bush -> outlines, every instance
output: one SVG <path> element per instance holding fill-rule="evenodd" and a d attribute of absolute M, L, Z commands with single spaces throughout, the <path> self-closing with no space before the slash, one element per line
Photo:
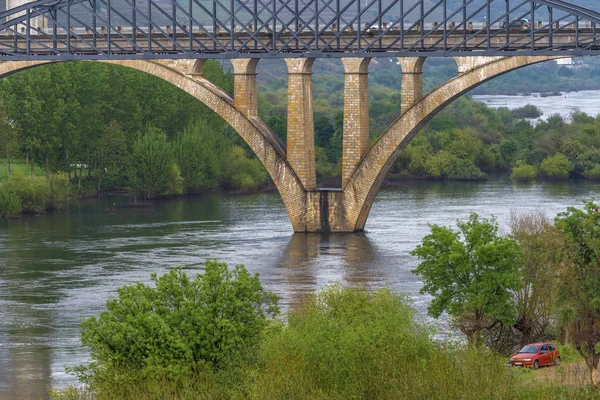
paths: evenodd
<path fill-rule="evenodd" d="M 585 177 L 590 180 L 599 181 L 600 179 L 600 165 L 596 165 L 591 169 L 589 170 L 584 173 Z"/>
<path fill-rule="evenodd" d="M 158 130 L 152 128 L 144 135 L 134 142 L 132 151 L 129 156 L 128 171 L 130 182 L 133 188 L 140 191 L 145 198 L 149 198 L 167 193 L 172 186 L 173 173 L 174 173 L 173 165 L 174 163 L 173 152 L 165 134 Z"/>
<path fill-rule="evenodd" d="M 470 160 L 457 158 L 450 166 L 448 174 L 448 178 L 454 180 L 483 180 L 487 179 L 487 175 L 483 172 Z"/>
<path fill-rule="evenodd" d="M 71 186 L 67 174 L 63 172 L 59 172 L 50 175 L 48 178 L 49 198 L 47 202 L 46 208 L 50 210 L 65 207 L 67 206 L 71 198 Z"/>
<path fill-rule="evenodd" d="M 257 275 L 252 275 L 240 264 L 230 271 L 226 264 L 208 260 L 204 273 L 198 275 L 192 280 L 180 269 L 175 269 L 162 276 L 151 275 L 156 287 L 151 287 L 142 283 L 119 288 L 117 298 L 107 300 L 107 310 L 98 317 L 92 317 L 82 322 L 82 343 L 91 350 L 92 363 L 87 367 L 80 366 L 74 370 L 83 381 L 95 386 L 107 388 L 120 382 L 158 377 L 184 382 L 192 375 L 234 364 L 255 350 L 260 338 L 270 319 L 278 313 L 276 297 L 263 290 Z"/>
<path fill-rule="evenodd" d="M 543 114 L 541 110 L 537 107 L 533 105 L 529 104 L 522 107 L 518 108 L 512 110 L 512 114 L 515 118 L 522 119 L 533 119 L 541 117 Z"/>
<path fill-rule="evenodd" d="M 15 195 L 21 200 L 22 208 L 24 213 L 34 213 L 46 210 L 50 194 L 48 184 L 46 177 L 34 176 L 36 177 L 27 176 L 21 173 L 14 173 L 3 185 L 3 187 L 6 191 Z"/>
<path fill-rule="evenodd" d="M 537 174 L 535 167 L 527 164 L 521 161 L 520 160 L 512 170 L 511 179 L 518 182 L 531 182 L 536 178 Z"/>
<path fill-rule="evenodd" d="M 296 310 L 290 312 L 288 325 L 268 337 L 262 351 L 263 362 L 256 374 L 257 379 L 250 390 L 254 398 L 267 399 L 394 399 L 405 398 L 422 399 L 445 398 L 464 398 L 465 386 L 482 398 L 502 398 L 509 394 L 510 377 L 494 355 L 482 349 L 467 350 L 459 346 L 441 346 L 433 341 L 433 329 L 418 319 L 407 298 L 384 289 L 375 292 L 334 286 L 323 290 Z"/>
<path fill-rule="evenodd" d="M 15 217 L 21 215 L 23 209 L 21 200 L 15 193 L 9 192 L 0 184 L 0 216 L 7 217 Z"/>
<path fill-rule="evenodd" d="M 222 161 L 226 156 L 222 155 L 224 146 L 222 136 L 217 134 L 205 121 L 199 121 L 185 129 L 182 135 L 179 136 L 174 145 L 176 162 L 180 169 L 184 184 L 184 191 L 189 192 L 195 191 L 204 188 L 211 188 L 217 186 L 221 172 L 221 165 Z"/>
<path fill-rule="evenodd" d="M 247 158 L 244 149 L 238 146 L 233 146 L 231 149 L 230 161 L 226 164 L 225 185 L 231 188 L 245 191 L 258 189 L 257 188 L 265 182 L 267 175 L 266 171 L 258 159 L 254 158 Z"/>
<path fill-rule="evenodd" d="M 566 179 L 569 177 L 569 173 L 573 170 L 573 166 L 566 156 L 561 153 L 556 153 L 554 156 L 548 157 L 542 161 L 541 166 L 541 170 L 548 178 L 555 179 Z"/>

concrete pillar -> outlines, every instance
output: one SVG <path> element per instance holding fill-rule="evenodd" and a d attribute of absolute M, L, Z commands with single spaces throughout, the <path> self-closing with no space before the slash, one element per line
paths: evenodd
<path fill-rule="evenodd" d="M 402 72 L 401 99 L 401 114 L 403 114 L 422 98 L 422 70 L 426 57 L 397 57 L 401 66 Z"/>
<path fill-rule="evenodd" d="M 236 108 L 248 117 L 258 117 L 257 103 L 256 68 L 259 59 L 233 59 L 231 60 L 234 70 L 234 104 Z"/>
<path fill-rule="evenodd" d="M 367 152 L 369 148 L 369 119 L 368 96 L 368 66 L 371 58 L 341 58 L 345 70 L 344 89 L 344 110 L 343 133 L 342 166 L 342 188 L 345 187 L 356 166 Z"/>
<path fill-rule="evenodd" d="M 288 69 L 288 97 L 287 120 L 287 160 L 296 173 L 303 185 L 305 190 L 311 190 L 316 188 L 316 175 L 314 133 L 314 121 L 312 101 L 312 74 L 311 70 L 314 59 L 310 58 L 285 58 Z"/>

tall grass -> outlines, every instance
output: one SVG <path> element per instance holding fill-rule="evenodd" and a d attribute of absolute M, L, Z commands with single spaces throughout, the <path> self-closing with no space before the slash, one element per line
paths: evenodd
<path fill-rule="evenodd" d="M 249 360 L 219 369 L 208 368 L 191 376 L 170 377 L 133 375 L 125 371 L 112 371 L 113 380 L 85 389 L 69 389 L 52 393 L 55 400 L 178 399 L 281 399 L 285 400 L 304 399 L 501 399 L 600 399 L 599 392 L 585 387 L 564 386 L 552 381 L 532 380 L 533 373 L 527 370 L 507 367 L 501 357 L 486 349 L 435 340 L 434 329 L 419 318 L 409 300 L 388 290 L 370 291 L 333 286 L 322 291 L 288 313 L 286 322 L 275 322 L 268 328 L 262 345 Z"/>
<path fill-rule="evenodd" d="M 19 172 L 14 172 L 10 178 L 0 184 L 0 216 L 16 216 L 22 213 L 37 213 L 67 206 L 71 196 L 71 186 L 65 173 L 58 173 L 47 176 L 29 176 Z"/>

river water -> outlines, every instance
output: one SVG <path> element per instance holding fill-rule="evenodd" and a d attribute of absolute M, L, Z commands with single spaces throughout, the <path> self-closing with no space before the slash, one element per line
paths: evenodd
<path fill-rule="evenodd" d="M 505 107 L 511 109 L 519 108 L 529 104 L 537 106 L 544 114 L 537 120 L 544 120 L 553 115 L 558 114 L 562 116 L 565 120 L 569 120 L 572 113 L 577 112 L 583 112 L 591 116 L 596 117 L 600 112 L 600 91 L 596 90 L 585 90 L 576 92 L 564 92 L 559 96 L 555 96 L 541 97 L 540 94 L 533 94 L 524 96 L 492 95 L 473 95 L 473 99 L 481 102 L 485 104 L 489 107 L 496 108 Z"/>
<path fill-rule="evenodd" d="M 43 397 L 47 386 L 62 387 L 75 381 L 63 368 L 85 362 L 88 356 L 79 343 L 79 319 L 100 313 L 107 299 L 121 285 L 138 281 L 149 282 L 150 272 L 162 273 L 173 267 L 182 266 L 190 272 L 198 272 L 207 258 L 223 260 L 230 264 L 244 263 L 251 272 L 258 272 L 264 285 L 279 295 L 284 309 L 294 306 L 303 295 L 331 282 L 375 288 L 384 286 L 409 294 L 420 312 L 425 313 L 428 299 L 419 293 L 420 281 L 410 272 L 416 261 L 408 254 L 428 231 L 428 223 L 449 225 L 475 211 L 485 216 L 495 214 L 505 230 L 510 212 L 539 211 L 551 216 L 600 193 L 600 185 L 585 182 L 539 183 L 526 186 L 514 186 L 506 179 L 496 179 L 482 183 L 456 183 L 406 182 L 381 191 L 374 205 L 364 234 L 294 234 L 278 193 L 236 196 L 218 194 L 155 202 L 144 208 L 128 207 L 132 200 L 128 195 L 86 200 L 77 203 L 66 213 L 28 217 L 18 220 L 0 220 L 0 399 L 26 399 Z"/>

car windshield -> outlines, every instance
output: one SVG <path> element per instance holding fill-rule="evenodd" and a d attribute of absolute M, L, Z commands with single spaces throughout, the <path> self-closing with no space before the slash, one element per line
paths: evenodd
<path fill-rule="evenodd" d="M 541 346 L 537 346 L 529 345 L 524 347 L 518 352 L 521 353 L 537 353 L 540 347 Z"/>

